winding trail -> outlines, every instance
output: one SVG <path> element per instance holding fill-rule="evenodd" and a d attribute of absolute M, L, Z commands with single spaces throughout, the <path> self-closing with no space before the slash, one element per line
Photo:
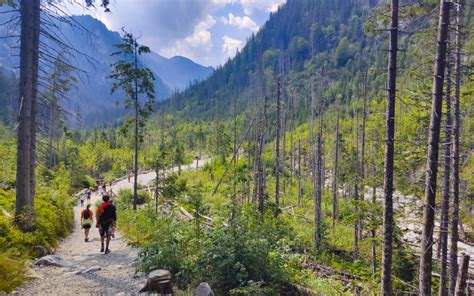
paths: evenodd
<path fill-rule="evenodd" d="M 112 252 L 106 255 L 100 252 L 100 238 L 97 228 L 93 227 L 90 232 L 88 243 L 84 242 L 83 231 L 80 226 L 80 206 L 76 205 L 74 209 L 75 222 L 73 230 L 69 236 L 62 241 L 55 254 L 72 263 L 72 267 L 36 266 L 32 266 L 28 276 L 30 280 L 17 289 L 16 295 L 128 295 L 132 294 L 136 295 L 145 282 L 145 276 L 134 272 L 139 263 L 138 258 L 139 249 L 130 247 L 117 231 L 110 244 Z M 132 188 L 134 181 L 128 182 L 127 178 L 122 178 L 112 184 L 112 191 L 116 193 L 121 189 Z M 138 174 L 138 182 L 143 185 L 147 185 L 155 178 L 156 174 L 152 172 Z M 183 172 L 197 168 L 195 163 L 182 167 Z M 98 194 L 93 194 L 91 202 L 92 208 L 100 197 Z M 203 165 L 211 159 L 202 159 L 198 165 Z M 100 270 L 85 272 L 89 267 L 95 269 L 100 266 Z M 117 214 L 120 220 L 120 209 Z M 176 172 L 176 167 L 171 170 Z"/>

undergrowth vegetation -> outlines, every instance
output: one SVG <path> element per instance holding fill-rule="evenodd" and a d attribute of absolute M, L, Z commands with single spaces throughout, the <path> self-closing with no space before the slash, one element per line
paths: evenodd
<path fill-rule="evenodd" d="M 324 233 L 328 243 L 322 252 L 314 252 L 311 229 L 312 205 L 306 198 L 301 208 L 293 207 L 296 201 L 293 195 L 286 195 L 286 206 L 279 212 L 269 201 L 264 216 L 259 214 L 254 204 L 246 204 L 244 200 L 231 201 L 232 182 L 224 182 L 223 188 L 212 195 L 213 188 L 229 164 L 220 159 L 206 165 L 202 171 L 185 172 L 179 177 L 171 175 L 167 178 L 175 181 L 164 186 L 164 191 L 175 193 L 165 197 L 160 195 L 158 201 L 151 199 L 136 211 L 131 210 L 130 193 L 126 191 L 119 192 L 116 202 L 119 209 L 119 229 L 132 245 L 142 247 L 140 272 L 148 272 L 158 269 L 169 269 L 173 275 L 173 280 L 179 289 L 188 290 L 204 281 L 209 283 L 217 295 L 298 295 L 297 289 L 302 286 L 326 295 L 350 295 L 351 291 L 361 289 L 367 293 L 378 288 L 371 271 L 370 253 L 371 239 L 361 243 L 361 260 L 351 260 L 352 233 L 346 225 L 339 225 L 334 232 L 327 228 Z M 396 286 L 402 287 L 414 278 L 414 261 L 409 250 L 399 247 L 404 251 L 395 253 L 395 272 L 397 276 Z M 336 270 L 343 270 L 355 278 L 341 282 L 337 275 L 321 277 L 312 269 L 320 264 Z M 351 201 L 341 201 L 341 215 L 350 216 Z M 192 214 L 193 220 L 182 214 L 181 208 Z M 353 223 L 353 219 L 348 218 L 344 223 Z M 328 215 L 325 224 L 330 225 Z M 239 165 L 245 163 L 244 158 Z"/>
<path fill-rule="evenodd" d="M 15 210 L 14 167 L 16 158 L 15 149 L 15 142 L 12 135 L 0 125 L 0 159 L 3 165 L 0 174 L 0 291 L 11 291 L 28 277 L 27 270 L 27 260 L 40 256 L 37 246 L 41 246 L 47 249 L 56 247 L 60 239 L 68 234 L 73 224 L 73 212 L 72 208 L 74 200 L 71 196 L 71 179 L 70 175 L 63 165 L 59 165 L 55 171 L 44 168 L 37 170 L 37 183 L 35 203 L 35 214 L 33 224 L 34 231 L 28 232 L 22 232 L 14 223 Z"/>

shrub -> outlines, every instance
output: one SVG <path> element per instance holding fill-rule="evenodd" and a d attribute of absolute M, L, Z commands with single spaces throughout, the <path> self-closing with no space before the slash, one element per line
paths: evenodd
<path fill-rule="evenodd" d="M 38 185 L 35 200 L 35 214 L 33 223 L 35 231 L 26 233 L 19 230 L 13 223 L 13 218 L 15 207 L 15 196 L 13 190 L 6 190 L 0 189 L 0 210 L 5 210 L 9 214 L 4 214 L 0 211 L 0 291 L 10 291 L 20 284 L 23 280 L 23 276 L 26 267 L 24 263 L 27 259 L 35 256 L 34 246 L 40 245 L 46 248 L 53 247 L 57 245 L 59 238 L 66 236 L 69 232 L 73 224 L 74 218 L 72 206 L 74 199 L 68 195 L 70 177 L 63 166 L 59 166 L 57 171 L 50 171 L 42 175 L 42 178 L 37 179 Z"/>
<path fill-rule="evenodd" d="M 305 271 L 301 270 L 302 266 L 301 257 L 291 252 L 292 242 L 286 238 L 292 236 L 292 230 L 282 218 L 275 217 L 270 210 L 263 218 L 252 209 L 248 208 L 242 211 L 241 216 L 237 218 L 236 227 L 220 225 L 210 229 L 196 223 L 192 223 L 180 221 L 173 217 L 165 218 L 154 217 L 154 228 L 155 232 L 149 236 L 140 255 L 142 262 L 140 269 L 147 272 L 160 268 L 169 269 L 173 275 L 173 279 L 180 289 L 185 289 L 190 285 L 203 281 L 209 282 L 218 295 L 274 295 L 280 293 L 287 295 L 292 295 L 292 289 L 291 282 L 305 277 Z"/>
<path fill-rule="evenodd" d="M 88 175 L 74 175 L 72 181 L 73 187 L 78 188 L 90 188 L 95 186 L 96 184 L 96 180 L 90 176 Z"/>
<path fill-rule="evenodd" d="M 116 203 L 122 207 L 126 208 L 133 204 L 133 193 L 131 189 L 120 189 L 117 194 Z M 145 204 L 151 200 L 151 199 L 148 193 L 144 190 L 139 190 L 138 192 L 137 205 L 141 205 Z"/>

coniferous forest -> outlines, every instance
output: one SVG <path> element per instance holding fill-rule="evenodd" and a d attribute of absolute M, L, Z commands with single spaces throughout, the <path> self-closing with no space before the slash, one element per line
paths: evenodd
<path fill-rule="evenodd" d="M 84 293 L 105 295 L 151 293 L 188 295 L 474 295 L 474 74 L 473 1 L 465 0 L 287 0 L 268 16 L 267 21 L 250 35 L 235 55 L 211 71 L 203 67 L 185 87 L 171 91 L 164 76 L 169 68 L 157 73 L 145 61 L 153 52 L 137 32 L 122 29 L 115 37 L 103 68 L 104 48 L 83 52 L 87 46 L 78 48 L 63 31 L 64 26 L 90 34 L 95 33 L 64 10 L 61 1 L 21 0 L 0 0 L 0 293 L 69 295 Z M 92 193 L 91 207 L 99 208 L 101 188 L 104 196 L 110 194 L 118 216 L 111 254 L 98 254 L 99 237 L 84 243 L 80 221 L 83 195 Z M 100 109 L 84 115 L 79 109 L 82 93 L 88 89 L 103 89 L 118 102 L 114 108 L 101 103 L 102 95 L 94 98 Z M 71 4 L 113 15 L 120 2 L 86 0 Z M 93 76 L 76 63 L 100 65 L 101 76 Z M 82 121 L 102 112 L 104 116 L 94 125 Z M 41 264 L 45 256 L 54 256 L 57 264 Z M 67 255 L 71 245 L 80 250 L 77 256 Z M 181 75 L 195 75 L 186 69 Z M 94 244 L 94 254 L 86 251 Z"/>

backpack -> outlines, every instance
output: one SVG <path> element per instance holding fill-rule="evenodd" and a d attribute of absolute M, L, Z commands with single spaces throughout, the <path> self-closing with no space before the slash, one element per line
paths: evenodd
<path fill-rule="evenodd" d="M 84 212 L 83 219 L 89 219 L 90 217 L 90 210 L 86 209 Z"/>

